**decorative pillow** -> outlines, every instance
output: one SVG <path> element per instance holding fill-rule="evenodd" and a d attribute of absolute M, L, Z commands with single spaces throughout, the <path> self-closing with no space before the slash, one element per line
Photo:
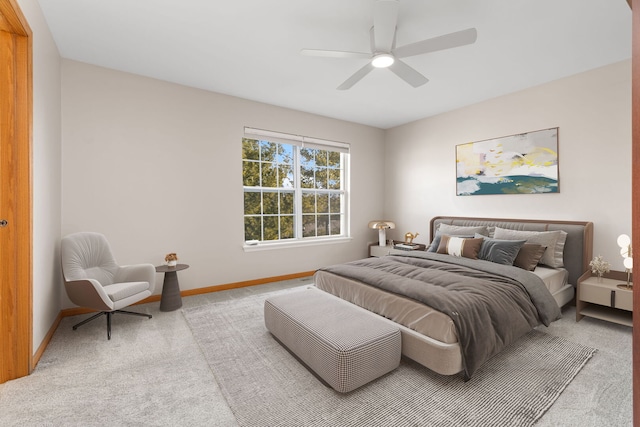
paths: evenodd
<path fill-rule="evenodd" d="M 427 252 L 437 252 L 437 250 L 441 240 L 441 233 L 438 231 L 436 231 L 433 239 L 431 244 L 430 245 L 427 250 Z"/>
<path fill-rule="evenodd" d="M 477 233 L 474 237 L 483 239 L 480 251 L 478 255 L 479 259 L 493 262 L 498 264 L 513 265 L 516 258 L 522 246 L 525 244 L 526 240 L 502 240 L 485 237 Z"/>
<path fill-rule="evenodd" d="M 538 263 L 545 252 L 546 247 L 538 244 L 529 243 L 525 243 L 521 248 L 516 257 L 513 264 L 518 267 L 530 271 L 534 271 Z"/>
<path fill-rule="evenodd" d="M 442 235 L 437 253 L 473 259 L 477 259 L 478 253 L 482 244 L 483 240 L 482 238 L 465 238 L 446 235 Z"/>
<path fill-rule="evenodd" d="M 567 236 L 566 232 L 560 230 L 539 232 L 535 231 L 528 231 L 505 229 L 496 226 L 494 237 L 498 239 L 511 240 L 515 240 L 526 239 L 527 243 L 532 243 L 539 244 L 548 248 L 544 253 L 539 263 L 555 268 L 563 267 L 563 251 Z"/>
<path fill-rule="evenodd" d="M 436 231 L 434 240 L 432 242 L 427 251 L 428 252 L 437 252 L 438 248 L 440 244 L 442 235 L 440 231 Z M 468 235 L 468 234 L 457 235 L 453 235 L 449 234 L 451 236 L 459 237 L 464 238 L 474 238 L 473 234 Z"/>
<path fill-rule="evenodd" d="M 443 223 L 440 223 L 437 229 L 439 231 L 443 234 L 452 235 L 458 236 L 463 234 L 468 235 L 473 235 L 476 233 L 480 234 L 484 236 L 489 236 L 489 231 L 487 226 L 463 226 L 451 225 Z"/>
<path fill-rule="evenodd" d="M 445 234 L 451 236 L 463 236 L 472 238 L 476 233 L 485 236 L 489 236 L 489 229 L 485 226 L 459 226 L 440 223 L 437 227 L 432 243 L 427 251 L 430 252 L 437 252 L 440 242 L 441 236 Z"/>

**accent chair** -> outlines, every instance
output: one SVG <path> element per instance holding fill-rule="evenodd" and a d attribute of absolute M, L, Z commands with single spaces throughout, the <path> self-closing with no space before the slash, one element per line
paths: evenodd
<path fill-rule="evenodd" d="M 142 264 L 123 266 L 118 265 L 112 253 L 109 243 L 104 235 L 94 232 L 79 232 L 64 237 L 61 242 L 61 252 L 62 268 L 66 292 L 71 301 L 76 305 L 100 312 L 73 326 L 73 330 L 103 315 L 107 317 L 107 337 L 111 340 L 111 317 L 113 313 L 118 313 L 153 318 L 150 314 L 127 311 L 121 309 L 144 299 L 153 294 L 155 283 L 155 267 L 151 264 Z"/>

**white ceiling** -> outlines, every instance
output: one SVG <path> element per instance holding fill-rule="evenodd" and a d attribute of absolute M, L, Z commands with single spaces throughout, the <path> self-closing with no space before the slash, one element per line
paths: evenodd
<path fill-rule="evenodd" d="M 370 51 L 369 30 L 373 24 L 373 0 L 39 0 L 61 55 L 66 58 L 225 94 L 382 128 L 388 128 L 629 58 L 631 54 L 631 12 L 625 0 L 400 0 L 397 34 L 397 46 L 472 27 L 477 28 L 478 38 L 476 44 L 404 59 L 407 63 L 430 79 L 429 83 L 414 89 L 387 69 L 376 69 L 348 91 L 337 91 L 336 87 L 365 64 L 367 60 L 307 57 L 299 54 L 301 48 Z"/>

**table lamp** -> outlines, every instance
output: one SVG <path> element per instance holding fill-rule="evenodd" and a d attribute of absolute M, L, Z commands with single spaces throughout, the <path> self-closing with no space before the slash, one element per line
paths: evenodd
<path fill-rule="evenodd" d="M 386 246 L 386 229 L 392 229 L 396 228 L 395 223 L 391 221 L 385 220 L 376 220 L 369 222 L 368 227 L 372 229 L 377 229 L 379 232 L 379 246 Z"/>
<path fill-rule="evenodd" d="M 621 249 L 620 253 L 623 258 L 623 264 L 625 268 L 627 275 L 627 280 L 626 284 L 619 284 L 617 288 L 626 289 L 632 289 L 632 286 L 630 282 L 630 277 L 633 267 L 632 248 L 630 236 L 623 234 L 618 237 L 617 242 Z"/>

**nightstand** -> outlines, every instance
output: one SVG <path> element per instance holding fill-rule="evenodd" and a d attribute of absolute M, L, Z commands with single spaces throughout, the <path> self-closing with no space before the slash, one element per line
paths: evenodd
<path fill-rule="evenodd" d="M 380 257 L 388 255 L 389 253 L 393 248 L 393 246 L 389 244 L 386 246 L 380 246 L 377 244 L 370 244 L 369 247 L 369 256 L 372 257 Z"/>
<path fill-rule="evenodd" d="M 627 274 L 619 271 L 612 271 L 604 275 L 603 279 L 599 279 L 588 270 L 578 280 L 577 286 L 576 307 L 576 321 L 581 320 L 585 316 L 599 319 L 632 327 L 633 293 L 632 289 L 621 289 L 617 285 L 622 284 L 626 284 L 627 278 Z"/>

